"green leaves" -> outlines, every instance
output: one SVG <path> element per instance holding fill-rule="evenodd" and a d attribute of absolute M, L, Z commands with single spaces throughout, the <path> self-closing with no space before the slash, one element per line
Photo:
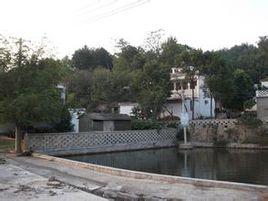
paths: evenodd
<path fill-rule="evenodd" d="M 34 62 L 31 56 L 21 56 L 24 55 L 30 55 L 27 48 L 22 43 L 19 39 L 20 47 L 14 58 L 15 60 L 10 63 L 10 67 L 8 71 L 0 72 L 0 120 L 4 122 L 11 122 L 22 127 L 27 127 L 39 122 L 48 123 L 52 123 L 59 122 L 61 117 L 60 114 L 63 107 L 60 97 L 60 91 L 56 87 L 62 80 L 65 73 L 61 61 L 48 58 L 40 59 L 36 56 Z"/>
<path fill-rule="evenodd" d="M 112 67 L 112 58 L 111 56 L 104 48 L 90 49 L 86 46 L 84 46 L 84 47 L 75 51 L 72 57 L 72 63 L 75 68 L 83 70 L 84 69 L 91 70 L 99 66 L 105 68 L 111 69 Z"/>

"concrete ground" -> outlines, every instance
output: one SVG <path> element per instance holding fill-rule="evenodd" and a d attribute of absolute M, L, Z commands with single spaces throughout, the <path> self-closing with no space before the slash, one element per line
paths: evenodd
<path fill-rule="evenodd" d="M 6 165 L 0 165 L 0 182 L 2 186 L 0 188 L 0 200 L 18 200 L 17 194 L 23 200 L 28 200 L 28 197 L 34 200 L 72 200 L 93 200 L 101 200 L 100 197 L 93 198 L 91 193 L 113 200 L 126 201 L 130 200 L 145 201 L 154 201 L 158 200 L 162 201 L 177 201 L 181 200 L 198 201 L 261 201 L 268 200 L 268 195 L 254 190 L 240 190 L 227 188 L 211 187 L 206 187 L 192 184 L 178 183 L 172 183 L 149 180 L 141 179 L 137 179 L 115 176 L 97 172 L 76 166 L 63 165 L 55 161 L 44 160 L 32 157 L 8 157 Z M 52 178 L 56 181 L 60 181 L 63 185 L 60 189 L 47 186 L 48 178 Z M 80 199 L 75 199 L 71 196 L 76 196 Z M 14 176 L 14 173 L 19 174 Z M 20 185 L 27 185 L 25 187 Z M 39 190 L 39 185 L 41 190 Z"/>
<path fill-rule="evenodd" d="M 77 200 L 82 201 L 103 201 L 108 200 L 94 195 L 58 181 L 53 177 L 47 178 L 34 173 L 28 171 L 14 164 L 6 162 L 2 157 L 0 167 L 0 200 L 3 201 L 51 201 L 73 201 Z"/>

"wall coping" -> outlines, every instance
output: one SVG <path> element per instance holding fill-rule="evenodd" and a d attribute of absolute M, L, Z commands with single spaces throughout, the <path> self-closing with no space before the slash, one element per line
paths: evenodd
<path fill-rule="evenodd" d="M 207 187 L 234 189 L 246 191 L 251 191 L 253 190 L 262 193 L 268 193 L 268 186 L 263 185 L 249 184 L 233 182 L 223 181 L 209 180 L 205 179 L 191 178 L 176 176 L 165 175 L 159 174 L 142 172 L 122 169 L 104 166 L 88 163 L 75 161 L 68 159 L 60 158 L 39 153 L 35 153 L 32 155 L 36 158 L 57 162 L 58 162 L 62 165 L 68 165 L 74 167 L 84 168 L 101 173 L 103 173 L 115 176 L 126 177 L 136 179 L 144 179 L 156 181 L 160 182 L 177 183 L 191 184 L 191 185 Z"/>
<path fill-rule="evenodd" d="M 236 119 L 196 119 L 198 120 L 193 120 L 189 123 L 203 122 L 235 122 L 238 120 Z"/>
<path fill-rule="evenodd" d="M 139 132 L 152 132 L 157 131 L 155 132 L 160 132 L 164 130 L 177 130 L 174 128 L 166 128 L 162 129 L 158 129 L 142 130 L 126 130 L 110 131 L 97 131 L 81 132 L 77 133 L 73 132 L 62 132 L 56 133 L 58 132 L 50 133 L 26 133 L 26 135 L 32 136 L 39 135 L 37 136 L 48 135 L 74 135 L 85 134 L 83 135 L 90 134 L 102 134 L 117 133 L 119 134 L 128 132 L 132 132 L 132 134 L 135 134 Z"/>

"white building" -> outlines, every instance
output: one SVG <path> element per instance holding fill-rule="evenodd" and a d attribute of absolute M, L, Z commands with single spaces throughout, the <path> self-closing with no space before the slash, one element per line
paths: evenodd
<path fill-rule="evenodd" d="M 171 96 L 167 100 L 167 102 L 164 107 L 161 116 L 163 118 L 168 116 L 179 117 L 182 112 L 182 107 L 184 104 L 184 112 L 187 112 L 190 119 L 192 119 L 192 95 L 194 95 L 194 119 L 203 118 L 207 118 L 214 117 L 215 102 L 213 98 L 211 98 L 209 94 L 209 90 L 205 86 L 205 82 L 204 84 L 205 78 L 202 76 L 196 74 L 193 78 L 194 88 L 193 92 L 188 81 L 187 83 L 186 77 L 181 68 L 172 68 L 170 78 L 172 85 Z"/>
<path fill-rule="evenodd" d="M 268 81 L 262 81 L 260 82 L 261 84 L 262 89 L 263 88 L 267 88 L 268 90 Z"/>
<path fill-rule="evenodd" d="M 162 110 L 160 117 L 163 118 L 171 116 L 175 117 L 179 117 L 182 112 L 182 105 L 184 105 L 184 112 L 187 112 L 190 120 L 192 116 L 192 90 L 190 87 L 190 83 L 186 81 L 186 77 L 181 68 L 171 68 L 170 80 L 172 84 L 171 96 L 167 100 L 167 101 Z M 194 93 L 194 119 L 203 118 L 207 118 L 216 117 L 214 112 L 215 108 L 215 103 L 214 99 L 209 96 L 209 90 L 205 86 L 205 80 L 204 76 L 196 75 L 195 74 L 194 79 L 195 86 L 193 91 Z M 119 103 L 119 114 L 126 114 L 132 117 L 132 109 L 138 106 L 138 103 L 127 102 Z"/>
<path fill-rule="evenodd" d="M 128 102 L 125 102 L 117 104 L 119 105 L 119 114 L 126 114 L 130 116 L 133 116 L 132 111 L 134 108 L 138 106 L 138 103 Z"/>
<path fill-rule="evenodd" d="M 60 97 L 62 101 L 63 104 L 65 104 L 66 100 L 66 86 L 63 84 L 61 83 L 57 85 L 56 88 L 59 89 L 60 93 Z"/>
<path fill-rule="evenodd" d="M 71 115 L 71 124 L 73 125 L 73 129 L 72 132 L 78 133 L 79 131 L 79 117 L 85 113 L 86 111 L 86 109 L 84 108 L 77 108 L 75 109 L 69 109 L 69 111 Z"/>
<path fill-rule="evenodd" d="M 256 93 L 256 102 L 257 118 L 261 120 L 266 123 L 268 123 L 268 82 L 266 81 L 261 81 L 261 89 L 257 90 Z"/>

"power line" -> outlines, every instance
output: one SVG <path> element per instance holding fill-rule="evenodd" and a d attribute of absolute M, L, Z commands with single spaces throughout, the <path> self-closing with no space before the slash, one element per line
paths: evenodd
<path fill-rule="evenodd" d="M 120 13 L 134 8 L 142 5 L 149 2 L 151 0 L 140 0 L 133 2 L 115 9 L 107 12 L 105 12 L 99 15 L 94 16 L 88 19 L 87 21 L 97 21 L 102 19 L 105 18 L 115 15 Z"/>
<path fill-rule="evenodd" d="M 95 12 L 96 11 L 110 6 L 116 3 L 118 0 L 114 0 L 110 2 L 103 5 L 101 5 L 95 8 L 85 11 L 79 15 L 83 15 L 91 12 Z"/>
<path fill-rule="evenodd" d="M 101 0 L 96 0 L 98 1 L 94 1 L 94 3 L 87 4 L 76 11 L 78 12 L 82 11 L 94 5 L 99 4 Z"/>

